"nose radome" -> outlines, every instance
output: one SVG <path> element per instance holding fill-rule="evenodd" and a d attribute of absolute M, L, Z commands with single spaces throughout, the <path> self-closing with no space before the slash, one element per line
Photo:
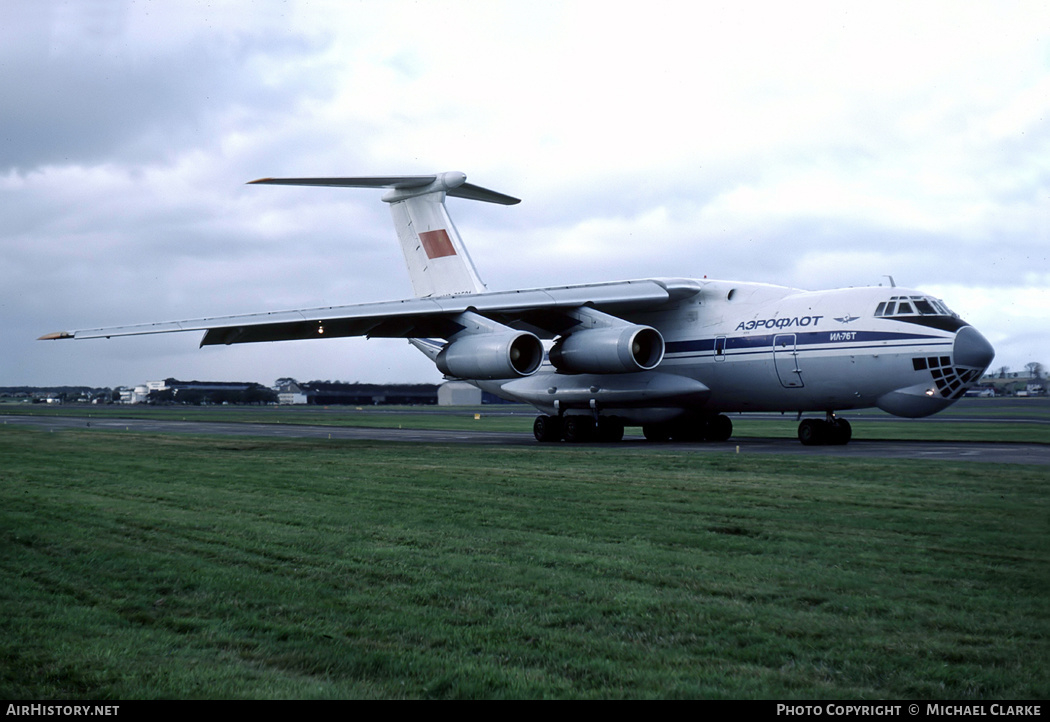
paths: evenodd
<path fill-rule="evenodd" d="M 958 330 L 954 344 L 953 351 L 954 365 L 966 367 L 985 369 L 991 364 L 995 354 L 993 347 L 973 326 L 966 326 Z"/>

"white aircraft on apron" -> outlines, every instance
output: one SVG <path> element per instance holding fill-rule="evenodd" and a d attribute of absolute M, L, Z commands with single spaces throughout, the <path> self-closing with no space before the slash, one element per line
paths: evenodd
<path fill-rule="evenodd" d="M 537 441 L 616 441 L 623 437 L 625 426 L 640 426 L 647 440 L 726 440 L 733 434 L 729 412 L 795 412 L 799 417 L 798 437 L 803 444 L 846 444 L 851 438 L 850 424 L 837 412 L 874 407 L 902 417 L 924 417 L 950 406 L 978 381 L 995 356 L 989 341 L 937 299 L 914 289 L 876 287 L 810 291 L 759 283 L 681 278 L 658 278 L 511 291 L 487 291 L 446 209 L 445 196 L 512 205 L 520 200 L 467 183 L 464 173 L 451 172 L 422 176 L 260 179 L 255 184 L 384 188 L 416 297 L 404 300 L 52 333 L 42 339 L 89 338 L 204 330 L 202 345 L 359 336 L 406 338 L 431 359 L 446 377 L 464 380 L 505 399 L 532 404 L 540 413 L 533 428 Z M 801 419 L 806 411 L 823 415 Z"/>

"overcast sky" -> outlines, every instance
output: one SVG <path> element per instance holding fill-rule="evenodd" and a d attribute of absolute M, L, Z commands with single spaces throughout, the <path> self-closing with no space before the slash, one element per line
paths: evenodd
<path fill-rule="evenodd" d="M 998 351 L 994 367 L 1050 362 L 1050 7 L 1046 2 L 551 2 L 349 1 L 197 2 L 5 0 L 0 6 L 0 261 L 0 385 L 132 385 L 164 378 L 273 382 L 278 377 L 374 382 L 440 380 L 431 363 L 402 340 L 338 339 L 198 349 L 199 333 L 66 342 L 38 342 L 35 337 L 51 331 L 402 298 L 412 295 L 388 212 L 379 191 L 243 185 L 260 177 L 466 172 L 471 182 L 524 199 L 512 208 L 449 198 L 448 208 L 491 290 L 656 276 L 681 276 L 749 280 L 814 289 L 896 283 L 936 294 L 988 337 Z"/>

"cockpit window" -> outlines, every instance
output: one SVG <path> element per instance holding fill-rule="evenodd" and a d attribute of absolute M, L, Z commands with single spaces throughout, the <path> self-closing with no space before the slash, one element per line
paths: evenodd
<path fill-rule="evenodd" d="M 937 313 L 932 304 L 925 299 L 915 299 L 914 304 L 919 313 L 925 315 L 936 315 Z"/>
<path fill-rule="evenodd" d="M 955 317 L 954 313 L 949 310 L 943 303 L 936 299 L 930 297 L 910 296 L 893 296 L 890 300 L 879 303 L 873 314 L 877 317 L 885 317 L 905 315 L 912 316 L 916 315 L 929 316 L 944 316 Z"/>

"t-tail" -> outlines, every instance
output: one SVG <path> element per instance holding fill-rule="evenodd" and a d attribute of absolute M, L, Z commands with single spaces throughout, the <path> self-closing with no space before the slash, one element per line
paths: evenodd
<path fill-rule="evenodd" d="M 519 199 L 466 183 L 466 175 L 458 171 L 431 175 L 330 178 L 266 178 L 251 182 L 258 184 L 382 188 L 389 189 L 382 199 L 389 204 L 408 270 L 415 297 L 447 296 L 482 292 L 486 289 L 445 206 L 445 195 L 507 205 L 519 204 Z"/>

